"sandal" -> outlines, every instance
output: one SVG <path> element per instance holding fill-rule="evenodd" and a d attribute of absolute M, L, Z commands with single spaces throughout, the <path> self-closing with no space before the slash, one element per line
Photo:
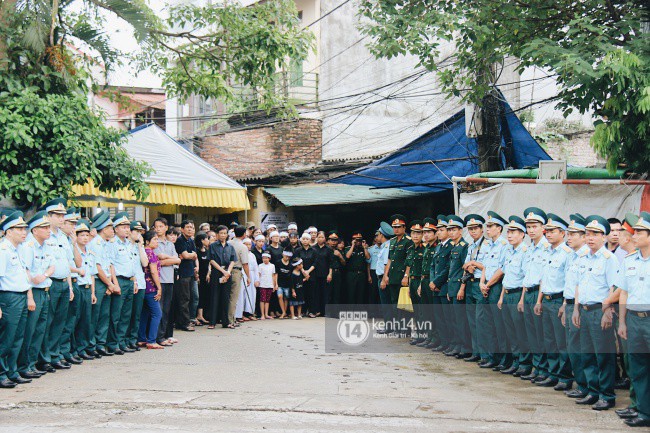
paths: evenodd
<path fill-rule="evenodd" d="M 163 349 L 165 348 L 161 345 L 156 343 L 151 344 L 147 343 L 149 344 L 146 344 L 146 348 L 149 349 Z"/>
<path fill-rule="evenodd" d="M 215 329 L 215 325 L 209 325 L 208 324 L 207 329 Z"/>
<path fill-rule="evenodd" d="M 230 324 L 226 326 L 226 328 L 231 329 L 235 329 L 236 327 L 235 325 L 231 324 Z"/>
<path fill-rule="evenodd" d="M 204 323 L 200 321 L 196 321 L 195 325 L 193 326 L 199 327 L 204 326 Z"/>
<path fill-rule="evenodd" d="M 164 341 L 160 343 L 159 344 L 159 345 L 164 346 L 172 346 L 173 344 L 168 341 Z M 146 344 L 145 342 L 145 346 L 149 346 Z"/>
<path fill-rule="evenodd" d="M 147 343 L 145 342 L 138 342 L 137 345 L 139 347 L 146 347 Z"/>

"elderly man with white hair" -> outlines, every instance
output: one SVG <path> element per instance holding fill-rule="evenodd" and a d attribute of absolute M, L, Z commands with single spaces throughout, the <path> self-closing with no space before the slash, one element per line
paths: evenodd
<path fill-rule="evenodd" d="M 315 268 L 316 251 L 311 247 L 311 235 L 305 231 L 300 239 L 301 246 L 294 251 L 294 258 L 299 258 L 303 260 L 303 266 L 301 272 L 303 276 L 303 290 L 305 302 L 305 308 L 303 312 L 312 318 L 315 317 L 314 310 L 315 306 L 313 296 L 313 280 L 311 279 L 311 275 Z"/>
<path fill-rule="evenodd" d="M 249 266 L 250 280 L 243 275 L 241 289 L 235 312 L 236 321 L 243 322 L 251 320 L 258 320 L 255 316 L 255 310 L 257 295 L 257 289 L 259 286 L 259 275 L 258 264 L 255 255 L 251 252 L 252 246 L 252 241 L 248 238 L 244 238 L 242 242 L 249 250 Z"/>

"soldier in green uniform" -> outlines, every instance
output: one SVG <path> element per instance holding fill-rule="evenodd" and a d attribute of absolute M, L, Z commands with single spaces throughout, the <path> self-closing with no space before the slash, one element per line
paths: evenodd
<path fill-rule="evenodd" d="M 363 235 L 359 232 L 353 232 L 351 244 L 345 251 L 345 259 L 347 264 L 346 273 L 346 282 L 347 298 L 348 304 L 362 304 L 364 301 L 363 296 L 365 292 L 365 288 L 367 279 L 367 261 L 370 257 L 367 244 L 363 239 Z"/>
<path fill-rule="evenodd" d="M 130 231 L 130 221 L 126 212 L 122 212 L 114 215 L 113 224 L 116 236 L 112 245 L 112 261 L 118 284 L 118 290 L 113 292 L 111 296 L 110 321 L 107 343 L 108 348 L 116 355 L 122 355 L 127 352 L 135 351 L 123 345 L 131 318 L 134 291 L 135 273 L 133 262 L 133 244 L 129 241 Z"/>
<path fill-rule="evenodd" d="M 422 263 L 422 277 L 418 293 L 422 301 L 422 318 L 426 328 L 422 331 L 426 333 L 425 341 L 417 344 L 417 346 L 431 349 L 440 345 L 440 339 L 434 325 L 433 302 L 434 294 L 429 285 L 431 280 L 431 270 L 436 243 L 436 220 L 432 218 L 428 217 L 423 220 L 423 240 L 425 247 Z"/>
<path fill-rule="evenodd" d="M 448 300 L 454 305 L 451 309 L 450 317 L 453 321 L 453 328 L 452 332 L 453 340 L 452 347 L 447 351 L 442 353 L 448 356 L 454 356 L 459 359 L 465 359 L 471 357 L 471 339 L 469 333 L 465 304 L 465 293 L 466 285 L 462 282 L 463 272 L 463 265 L 467 256 L 469 246 L 462 236 L 462 231 L 464 227 L 464 222 L 462 218 L 456 215 L 449 215 L 447 218 L 447 226 L 452 245 L 450 253 L 450 259 L 448 283 Z"/>
<path fill-rule="evenodd" d="M 91 360 L 95 357 L 87 353 L 91 338 L 92 307 L 97 301 L 95 293 L 95 277 L 97 270 L 95 256 L 88 247 L 90 240 L 90 229 L 91 225 L 89 221 L 84 219 L 79 219 L 75 228 L 76 240 L 74 247 L 79 254 L 82 260 L 81 268 L 83 269 L 83 273 L 79 272 L 79 277 L 77 282 L 80 291 L 79 302 L 79 319 L 74 331 L 76 344 L 75 351 L 76 356 L 85 360 Z"/>
<path fill-rule="evenodd" d="M 467 254 L 463 267 L 464 272 L 462 279 L 466 286 L 465 295 L 468 328 L 471 336 L 472 355 L 464 361 L 469 362 L 486 361 L 487 356 L 486 349 L 481 346 L 482 341 L 479 341 L 477 327 L 477 316 L 482 315 L 483 309 L 487 303 L 480 290 L 480 282 L 481 274 L 484 268 L 483 261 L 484 250 L 482 246 L 485 240 L 483 233 L 483 225 L 486 221 L 482 216 L 475 214 L 470 214 L 465 217 L 464 222 L 473 241 L 468 246 Z"/>
<path fill-rule="evenodd" d="M 433 311 L 437 333 L 441 343 L 436 347 L 432 349 L 435 353 L 449 350 L 452 346 L 452 338 L 453 332 L 451 311 L 449 311 L 448 287 L 449 267 L 449 261 L 452 244 L 448 234 L 447 223 L 447 217 L 444 215 L 437 215 L 437 244 L 434 250 L 432 260 L 430 272 L 430 280 L 429 287 L 432 291 L 433 295 Z"/>
<path fill-rule="evenodd" d="M 405 270 L 406 255 L 408 248 L 412 243 L 405 233 L 406 221 L 406 217 L 400 214 L 395 214 L 390 217 L 391 225 L 395 235 L 390 241 L 388 263 L 388 273 L 384 273 L 383 280 L 384 284 L 389 292 L 392 312 L 391 316 L 394 320 L 398 320 L 397 304 L 402 281 Z M 398 332 L 405 332 L 401 328 Z"/>
<path fill-rule="evenodd" d="M 421 281 L 423 255 L 425 247 L 422 241 L 422 232 L 423 224 L 421 220 L 413 220 L 410 225 L 411 240 L 412 242 L 407 251 L 406 265 L 405 272 L 402 282 L 403 287 L 409 287 L 409 293 L 413 306 L 414 311 L 413 318 L 414 319 L 412 337 L 410 344 L 414 345 L 425 341 L 425 335 L 421 334 L 422 317 L 421 300 L 421 296 L 418 294 Z"/>
<path fill-rule="evenodd" d="M 343 272 L 346 262 L 344 255 L 337 248 L 340 238 L 337 231 L 330 231 L 328 235 L 328 246 L 332 249 L 335 260 L 333 260 L 331 264 L 332 272 L 332 279 L 330 283 L 330 298 L 328 304 L 337 305 L 342 303 L 342 294 Z M 332 312 L 333 314 L 337 312 Z"/>

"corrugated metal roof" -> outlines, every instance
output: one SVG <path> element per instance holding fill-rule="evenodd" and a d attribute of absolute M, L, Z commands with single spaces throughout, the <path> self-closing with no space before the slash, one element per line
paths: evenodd
<path fill-rule="evenodd" d="M 401 189 L 373 189 L 367 186 L 338 184 L 325 183 L 323 184 L 310 184 L 295 186 L 269 188 L 265 188 L 265 192 L 269 193 L 275 197 L 286 206 L 310 206 L 339 204 L 371 202 L 406 198 L 418 196 L 423 194 L 406 191 Z"/>

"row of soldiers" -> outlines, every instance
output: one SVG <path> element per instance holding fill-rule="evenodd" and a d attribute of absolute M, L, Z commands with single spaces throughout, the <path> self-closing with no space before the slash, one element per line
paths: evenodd
<path fill-rule="evenodd" d="M 387 326 L 383 333 L 393 332 L 405 322 L 399 321 L 398 298 L 401 287 L 408 286 L 414 314 L 411 344 L 471 362 L 478 362 L 478 366 L 561 391 L 581 405 L 590 405 L 595 410 L 605 410 L 615 406 L 615 377 L 618 333 L 625 357 L 625 366 L 631 379 L 631 406 L 615 411 L 630 426 L 650 426 L 650 213 L 642 212 L 640 217 L 629 215 L 624 226 L 633 233 L 633 241 L 637 250 L 625 257 L 623 264 L 604 245 L 610 230 L 609 222 L 601 216 L 572 214 L 569 223 L 557 215 L 532 207 L 524 210 L 524 218 L 514 215 L 506 220 L 495 212 L 488 212 L 486 219 L 475 213 L 464 218 L 454 215 L 411 221 L 409 238 L 405 233 L 407 219 L 400 213 L 391 217 L 394 236 L 390 241 L 387 269 L 381 289 L 388 290 L 393 311 L 385 316 Z M 473 241 L 467 242 L 462 235 L 465 227 Z M 531 244 L 523 242 L 527 234 Z"/>
<path fill-rule="evenodd" d="M 143 267 L 148 262 L 142 239 L 145 229 L 140 221 L 131 222 L 125 212 L 118 213 L 112 220 L 105 210 L 93 217 L 92 222 L 82 218 L 77 208 L 67 208 L 66 199 L 59 198 L 46 203 L 28 222 L 21 211 L 6 211 L 0 222 L 4 237 L 0 243 L 0 388 L 12 388 L 19 384 L 28 383 L 44 374 L 67 369 L 86 360 L 139 351 L 138 342 L 139 318 L 145 294 L 145 279 Z"/>

